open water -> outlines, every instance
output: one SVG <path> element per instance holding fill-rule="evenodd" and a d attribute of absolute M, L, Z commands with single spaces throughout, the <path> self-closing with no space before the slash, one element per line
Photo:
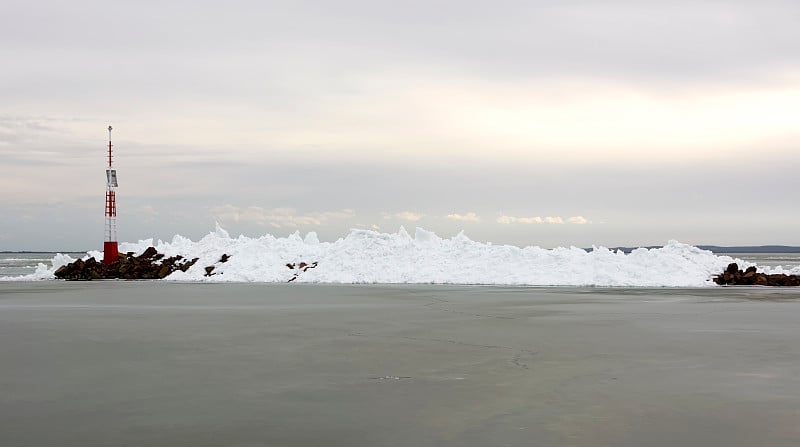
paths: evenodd
<path fill-rule="evenodd" d="M 38 252 L 36 253 L 0 253 L 0 277 L 5 277 L 25 275 L 33 273 L 40 262 L 50 267 L 52 260 L 56 253 L 44 252 Z M 66 253 L 77 259 L 86 255 L 85 253 Z"/>

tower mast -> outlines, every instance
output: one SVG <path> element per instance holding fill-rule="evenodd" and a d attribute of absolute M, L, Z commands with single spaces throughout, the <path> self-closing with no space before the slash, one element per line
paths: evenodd
<path fill-rule="evenodd" d="M 109 134 L 108 149 L 108 166 L 106 170 L 107 182 L 105 209 L 105 230 L 104 253 L 104 264 L 107 265 L 117 261 L 119 256 L 116 229 L 116 218 L 117 214 L 115 189 L 118 185 L 117 180 L 116 171 L 113 167 L 111 132 L 113 127 L 109 125 L 108 130 Z"/>

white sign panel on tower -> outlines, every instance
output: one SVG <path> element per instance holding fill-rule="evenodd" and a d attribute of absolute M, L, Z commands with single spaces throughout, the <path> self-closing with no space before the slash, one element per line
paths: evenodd
<path fill-rule="evenodd" d="M 116 170 L 114 169 L 108 169 L 106 170 L 107 174 L 107 185 L 113 187 L 118 187 L 117 177 Z"/>

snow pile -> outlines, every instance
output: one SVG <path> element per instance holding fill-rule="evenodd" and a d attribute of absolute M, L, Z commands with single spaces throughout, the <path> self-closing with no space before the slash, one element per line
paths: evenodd
<path fill-rule="evenodd" d="M 590 252 L 575 247 L 550 249 L 487 244 L 473 241 L 461 233 L 448 240 L 418 227 L 413 237 L 403 228 L 393 234 L 354 229 L 346 237 L 333 242 L 319 242 L 316 233 L 310 232 L 303 239 L 298 232 L 283 239 L 267 235 L 256 238 L 241 236 L 232 239 L 225 230 L 217 226 L 216 230 L 196 242 L 178 235 L 171 242 L 144 240 L 134 243 L 120 243 L 120 251 L 141 254 L 149 245 L 168 256 L 181 255 L 188 258 L 199 258 L 198 262 L 186 272 L 175 271 L 167 280 L 184 281 L 286 282 L 296 276 L 295 282 L 326 283 L 421 283 L 564 286 L 659 287 L 697 287 L 712 286 L 711 277 L 722 272 L 730 262 L 738 262 L 742 269 L 752 264 L 674 241 L 659 249 L 637 249 L 628 254 L 597 246 Z M 57 268 L 72 261 L 68 255 L 57 255 L 51 268 L 41 264 L 35 273 L 19 279 L 50 279 Z M 286 264 L 315 263 L 319 266 L 304 272 L 287 268 Z M 102 258 L 102 252 L 89 252 L 87 257 Z M 214 266 L 213 276 L 205 276 L 207 266 Z M 230 254 L 230 261 L 220 262 L 221 254 Z M 797 268 L 782 273 L 800 273 Z"/>

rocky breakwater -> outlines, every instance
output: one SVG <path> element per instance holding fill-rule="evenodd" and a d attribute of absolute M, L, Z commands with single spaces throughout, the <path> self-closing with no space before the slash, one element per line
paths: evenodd
<path fill-rule="evenodd" d="M 744 271 L 740 270 L 737 263 L 730 263 L 724 272 L 712 279 L 716 284 L 723 285 L 750 285 L 773 286 L 800 286 L 800 276 L 794 275 L 758 273 L 756 267 L 751 266 Z"/>
<path fill-rule="evenodd" d="M 122 279 L 161 279 L 178 270 L 185 271 L 197 262 L 198 258 L 188 259 L 181 256 L 166 257 L 153 247 L 149 247 L 140 256 L 134 256 L 134 252 L 119 255 L 118 261 L 107 265 L 93 257 L 86 260 L 79 260 L 63 266 L 56 270 L 54 274 L 56 278 L 68 280 Z"/>

